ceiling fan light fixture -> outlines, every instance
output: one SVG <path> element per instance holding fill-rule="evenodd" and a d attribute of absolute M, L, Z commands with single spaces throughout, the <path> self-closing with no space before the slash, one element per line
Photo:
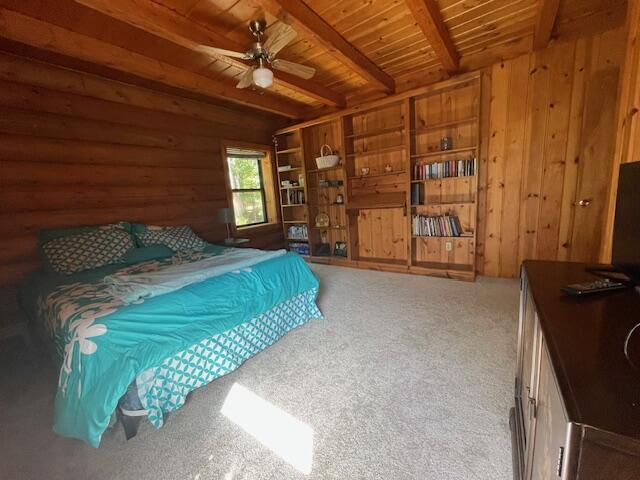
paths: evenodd
<path fill-rule="evenodd" d="M 270 87 L 273 83 L 273 72 L 269 69 L 261 66 L 253 71 L 253 82 L 258 86 L 262 88 L 266 88 Z"/>

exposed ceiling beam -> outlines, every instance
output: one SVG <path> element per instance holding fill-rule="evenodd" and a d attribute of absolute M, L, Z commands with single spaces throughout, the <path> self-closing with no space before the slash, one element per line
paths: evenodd
<path fill-rule="evenodd" d="M 146 31 L 154 35 L 191 50 L 196 50 L 202 44 L 230 50 L 243 52 L 248 49 L 248 45 L 243 45 L 231 39 L 212 28 L 200 25 L 155 2 L 147 0 L 74 0 L 78 3 Z M 294 75 L 278 71 L 275 77 L 275 82 L 327 105 L 342 107 L 347 103 L 344 96 L 312 81 L 302 79 Z M 231 65 L 244 69 L 248 67 L 247 63 L 221 55 L 217 58 Z"/>
<path fill-rule="evenodd" d="M 315 43 L 324 47 L 341 62 L 377 87 L 391 94 L 395 89 L 394 79 L 383 71 L 373 62 L 353 46 L 332 27 L 301 0 L 259 0 L 259 5 L 283 22 L 292 26 L 300 33 L 312 39 Z"/>
<path fill-rule="evenodd" d="M 270 95 L 262 94 L 249 90 L 237 90 L 233 84 L 196 74 L 102 41 L 4 8 L 0 8 L 0 35 L 10 40 L 73 57 L 89 62 L 112 67 L 137 76 L 198 93 L 222 99 L 293 118 L 301 118 L 301 111 L 297 106 Z"/>
<path fill-rule="evenodd" d="M 452 41 L 437 4 L 434 0 L 405 0 L 415 19 L 445 69 L 449 73 L 454 73 L 459 67 L 459 55 Z"/>
<path fill-rule="evenodd" d="M 549 43 L 553 29 L 559 6 L 560 0 L 538 0 L 538 9 L 535 26 L 534 35 L 534 49 L 537 50 L 545 48 Z"/>

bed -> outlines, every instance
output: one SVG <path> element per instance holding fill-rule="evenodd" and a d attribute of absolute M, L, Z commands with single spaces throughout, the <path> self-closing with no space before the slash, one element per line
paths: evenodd
<path fill-rule="evenodd" d="M 54 431 L 61 435 L 84 440 L 96 448 L 118 405 L 134 403 L 156 428 L 162 427 L 165 414 L 181 407 L 190 392 L 236 369 L 246 360 L 275 342 L 289 331 L 314 318 L 323 318 L 316 305 L 318 281 L 300 256 L 289 252 L 266 252 L 250 249 L 232 249 L 211 245 L 199 251 L 101 267 L 65 275 L 37 272 L 28 277 L 21 288 L 21 303 L 33 321 L 44 327 L 61 363 L 54 413 Z M 161 289 L 147 278 L 169 271 L 176 271 L 168 283 L 164 278 Z M 216 262 L 215 274 L 202 276 L 204 262 Z"/>

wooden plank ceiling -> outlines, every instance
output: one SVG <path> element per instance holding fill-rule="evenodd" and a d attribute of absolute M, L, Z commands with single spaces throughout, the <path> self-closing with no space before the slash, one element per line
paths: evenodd
<path fill-rule="evenodd" d="M 292 118 L 304 118 L 443 79 L 457 72 L 472 70 L 546 46 L 554 37 L 575 36 L 582 32 L 612 28 L 624 20 L 627 0 L 55 0 L 0 0 L 0 49 L 21 54 L 27 52 L 44 60 L 144 85 L 157 85 L 180 90 L 192 96 L 237 104 Z M 280 58 L 312 66 L 318 71 L 310 81 L 277 71 L 275 84 L 267 90 L 254 88 L 239 90 L 234 85 L 250 63 L 243 60 L 213 57 L 198 50 L 201 44 L 245 52 L 253 40 L 246 26 L 251 19 L 265 18 L 270 26 L 284 21 L 296 29 L 299 36 L 278 54 Z"/>

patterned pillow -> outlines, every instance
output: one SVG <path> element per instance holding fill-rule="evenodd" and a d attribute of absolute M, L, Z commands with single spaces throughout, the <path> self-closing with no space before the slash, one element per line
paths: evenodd
<path fill-rule="evenodd" d="M 135 246 L 132 236 L 119 225 L 108 225 L 87 232 L 69 236 L 56 238 L 44 244 L 42 248 L 47 261 L 56 273 L 70 274 L 111 264 L 123 263 L 124 255 Z"/>
<path fill-rule="evenodd" d="M 171 249 L 176 252 L 195 250 L 202 250 L 206 247 L 207 243 L 196 235 L 189 226 L 164 227 L 154 226 L 147 226 L 146 230 L 135 234 L 142 246 L 163 245 Z"/>

